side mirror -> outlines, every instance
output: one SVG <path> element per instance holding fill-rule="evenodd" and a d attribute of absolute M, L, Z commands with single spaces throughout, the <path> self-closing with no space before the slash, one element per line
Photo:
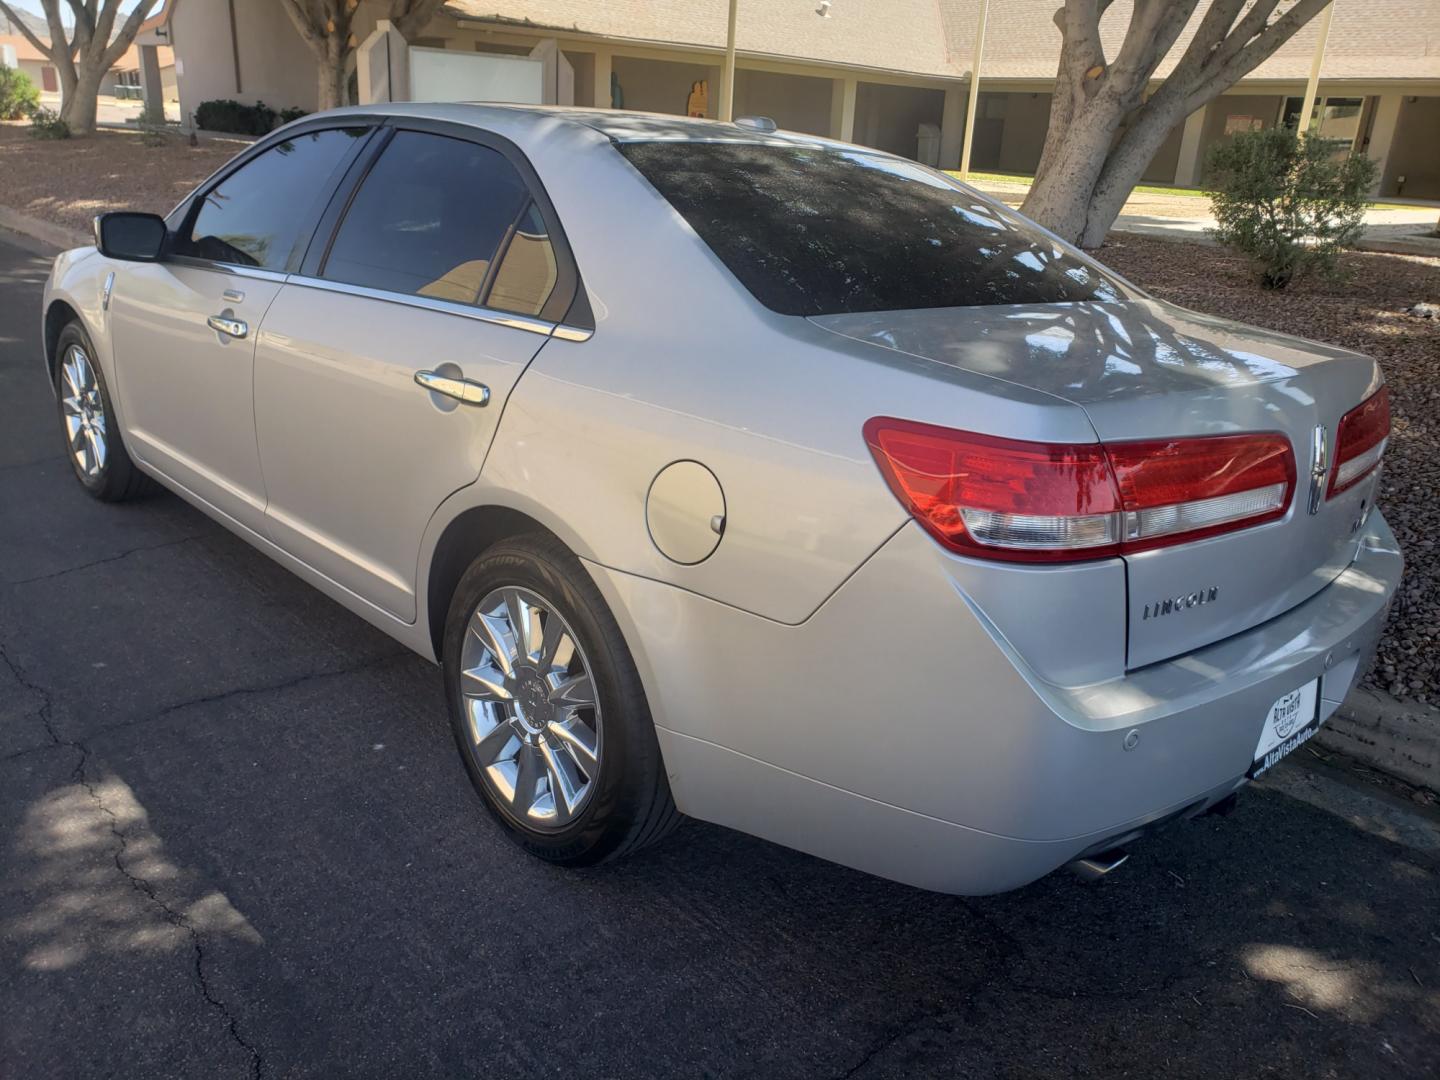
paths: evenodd
<path fill-rule="evenodd" d="M 153 262 L 161 258 L 168 229 L 163 218 L 153 214 L 133 212 L 109 212 L 98 216 L 95 220 L 96 246 L 102 255 L 119 260 Z"/>

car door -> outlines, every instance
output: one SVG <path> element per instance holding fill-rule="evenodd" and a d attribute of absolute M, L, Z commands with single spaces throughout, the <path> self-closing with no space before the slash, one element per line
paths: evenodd
<path fill-rule="evenodd" d="M 334 218 L 333 236 L 322 252 L 318 236 L 301 274 L 291 278 L 271 305 L 256 353 L 255 388 L 257 435 L 268 495 L 266 523 L 272 541 L 336 582 L 405 622 L 416 618 L 415 573 L 422 532 L 436 507 L 453 491 L 476 480 L 508 393 L 568 307 L 577 280 L 550 206 L 529 167 L 511 145 L 468 128 L 425 125 L 390 129 L 351 171 L 363 177 L 337 195 L 320 231 Z"/>
<path fill-rule="evenodd" d="M 225 514 L 257 531 L 262 528 L 265 492 L 255 440 L 252 385 L 256 331 L 290 269 L 296 265 L 331 192 L 370 129 L 355 127 L 317 129 L 284 138 L 245 158 L 196 195 L 183 212 L 168 241 L 166 257 L 155 263 L 127 263 L 117 274 L 110 307 L 118 385 L 132 453 Z"/>

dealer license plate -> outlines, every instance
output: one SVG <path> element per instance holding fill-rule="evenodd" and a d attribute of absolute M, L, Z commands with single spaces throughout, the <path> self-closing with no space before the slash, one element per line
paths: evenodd
<path fill-rule="evenodd" d="M 1253 779 L 1260 777 L 1286 756 L 1293 752 L 1310 739 L 1320 727 L 1319 710 L 1319 678 L 1277 699 L 1269 711 L 1255 751 L 1253 764 L 1247 775 Z"/>

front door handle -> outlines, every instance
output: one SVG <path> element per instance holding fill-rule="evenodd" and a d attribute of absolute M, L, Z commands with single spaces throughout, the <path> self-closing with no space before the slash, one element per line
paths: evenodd
<path fill-rule="evenodd" d="M 421 370 L 414 373 L 414 381 L 426 389 L 455 399 L 467 404 L 484 406 L 488 403 L 490 395 L 489 388 L 485 385 L 468 379 L 447 377 L 430 370 Z"/>
<path fill-rule="evenodd" d="M 212 315 L 207 318 L 207 323 L 209 327 L 219 333 L 233 338 L 242 339 L 248 335 L 248 326 L 244 321 L 219 315 Z"/>

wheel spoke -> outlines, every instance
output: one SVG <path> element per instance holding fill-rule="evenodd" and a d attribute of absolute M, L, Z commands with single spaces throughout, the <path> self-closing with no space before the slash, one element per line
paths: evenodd
<path fill-rule="evenodd" d="M 93 425 L 86 433 L 94 463 L 94 467 L 97 471 L 104 467 L 105 460 L 106 446 L 103 435 Z"/>
<path fill-rule="evenodd" d="M 68 359 L 62 366 L 62 373 L 71 396 L 77 399 L 81 396 L 81 388 L 79 384 L 77 371 L 73 359 Z"/>
<path fill-rule="evenodd" d="M 513 727 L 508 719 L 501 719 L 496 725 L 476 740 L 475 747 L 477 757 L 483 764 L 490 764 L 502 759 L 506 754 L 516 737 Z"/>
<path fill-rule="evenodd" d="M 536 802 L 536 790 L 544 770 L 537 751 L 528 745 L 522 744 L 516 760 L 518 766 L 511 806 L 520 815 L 524 816 Z"/>
<path fill-rule="evenodd" d="M 597 740 L 594 732 L 576 716 L 564 721 L 554 721 L 548 727 L 548 734 L 553 741 L 564 746 L 583 771 L 593 779 L 598 766 Z"/>
<path fill-rule="evenodd" d="M 78 449 L 83 430 L 83 422 L 79 416 L 66 416 L 65 420 L 67 431 L 67 437 L 72 451 Z"/>
<path fill-rule="evenodd" d="M 567 708 L 595 705 L 595 695 L 593 683 L 587 671 L 583 670 L 566 678 L 552 689 L 549 696 L 550 703 Z"/>
<path fill-rule="evenodd" d="M 539 631 L 540 609 L 526 601 L 516 589 L 507 589 L 504 594 L 506 609 L 513 637 L 516 660 L 533 658 L 541 636 Z"/>
<path fill-rule="evenodd" d="M 504 639 L 499 618 L 488 615 L 483 611 L 477 611 L 470 624 L 469 631 L 491 656 L 502 674 L 509 675 L 514 671 L 511 654 Z"/>
<path fill-rule="evenodd" d="M 556 817 L 561 821 L 569 819 L 579 802 L 585 781 L 579 776 L 572 760 L 564 752 L 558 752 L 549 740 L 541 740 L 540 746 L 550 783 L 550 788 L 554 801 Z"/>
<path fill-rule="evenodd" d="M 552 619 L 546 626 L 546 640 L 540 667 L 543 672 L 565 674 L 571 666 L 577 652 L 574 640 L 557 617 Z"/>
<path fill-rule="evenodd" d="M 467 697 L 489 702 L 508 702 L 513 698 L 505 683 L 505 674 L 497 668 L 483 665 L 461 671 L 461 692 Z"/>

